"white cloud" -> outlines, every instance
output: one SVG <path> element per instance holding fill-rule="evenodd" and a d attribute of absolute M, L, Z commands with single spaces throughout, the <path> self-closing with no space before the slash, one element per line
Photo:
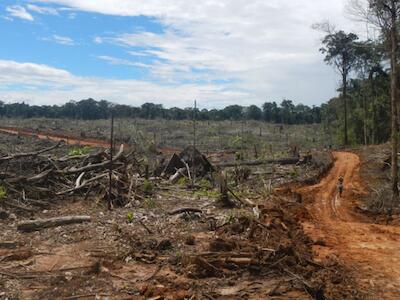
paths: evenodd
<path fill-rule="evenodd" d="M 93 40 L 94 43 L 97 44 L 102 44 L 103 43 L 103 39 L 100 37 L 95 37 Z"/>
<path fill-rule="evenodd" d="M 148 53 L 136 51 L 128 51 L 129 54 L 133 56 L 140 57 L 147 57 L 151 55 Z"/>
<path fill-rule="evenodd" d="M 69 13 L 68 16 L 69 19 L 72 20 L 76 18 L 77 14 L 75 13 Z"/>
<path fill-rule="evenodd" d="M 25 7 L 31 11 L 41 14 L 58 15 L 58 10 L 52 7 L 38 6 L 33 4 L 29 4 Z"/>
<path fill-rule="evenodd" d="M 145 65 L 136 62 L 128 61 L 130 60 L 116 58 L 111 56 L 101 55 L 102 56 L 97 56 L 97 58 L 107 62 L 113 65 L 120 65 L 137 66 L 142 67 Z"/>
<path fill-rule="evenodd" d="M 9 21 L 13 21 L 13 18 L 12 18 L 8 16 L 0 16 L 2 19 Z"/>
<path fill-rule="evenodd" d="M 62 45 L 66 45 L 70 46 L 74 45 L 74 40 L 68 37 L 57 35 L 53 35 L 52 38 L 55 42 Z"/>
<path fill-rule="evenodd" d="M 161 33 L 141 32 L 129 32 L 117 35 L 99 36 L 94 39 L 95 43 L 113 43 L 128 47 L 128 51 L 154 57 L 153 61 L 140 66 L 149 70 L 155 79 L 170 83 L 177 83 L 183 80 L 208 82 L 225 81 L 231 82 L 227 86 L 232 90 L 244 90 L 247 98 L 242 98 L 241 103 L 246 104 L 255 99 L 259 105 L 266 99 L 279 101 L 282 97 L 290 97 L 308 104 L 315 104 L 325 101 L 336 93 L 336 78 L 334 72 L 328 67 L 324 65 L 322 56 L 318 51 L 321 34 L 311 29 L 313 23 L 328 20 L 346 30 L 359 30 L 357 26 L 343 16 L 346 0 L 302 0 L 292 1 L 270 0 L 210 0 L 206 1 L 190 0 L 100 0 L 92 1 L 70 0 L 40 0 L 41 3 L 55 3 L 76 10 L 119 16 L 146 16 L 156 18 L 165 30 Z M 101 58 L 109 63 L 118 64 L 126 64 L 138 67 L 135 63 L 117 58 Z"/>
<path fill-rule="evenodd" d="M 34 21 L 34 19 L 32 15 L 22 6 L 18 5 L 14 5 L 12 6 L 8 6 L 7 5 L 6 10 L 10 15 L 10 16 L 26 20 L 30 21 Z"/>
<path fill-rule="evenodd" d="M 41 40 L 51 42 L 57 43 L 58 44 L 67 46 L 71 46 L 75 45 L 75 43 L 73 39 L 69 37 L 59 35 L 55 34 L 50 37 L 41 38 Z"/>
<path fill-rule="evenodd" d="M 67 71 L 49 66 L 30 63 L 23 63 L 6 60 L 0 60 L 0 99 L 4 101 L 14 101 L 27 100 L 34 104 L 61 104 L 71 99 L 79 100 L 91 97 L 98 99 L 105 99 L 113 102 L 134 105 L 140 105 L 146 102 L 162 103 L 167 107 L 177 106 L 184 107 L 192 105 L 193 99 L 201 99 L 200 103 L 202 107 L 216 107 L 229 104 L 233 101 L 239 101 L 244 97 L 254 100 L 251 95 L 244 92 L 232 90 L 222 85 L 209 85 L 183 84 L 178 86 L 170 85 L 162 85 L 139 80 L 123 80 L 76 76 Z M 15 92 L 11 87 L 20 86 Z"/>

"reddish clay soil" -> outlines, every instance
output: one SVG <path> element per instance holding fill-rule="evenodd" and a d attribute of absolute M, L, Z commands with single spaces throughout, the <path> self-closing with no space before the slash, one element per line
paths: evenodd
<path fill-rule="evenodd" d="M 313 239 L 323 241 L 321 246 L 314 246 L 315 254 L 321 259 L 327 256 L 337 256 L 342 260 L 353 270 L 354 276 L 360 286 L 366 293 L 370 299 L 400 299 L 400 227 L 373 224 L 353 210 L 354 205 L 358 197 L 366 192 L 359 173 L 360 167 L 360 158 L 355 154 L 347 152 L 333 152 L 335 162 L 333 168 L 318 184 L 296 189 L 305 199 L 310 200 L 308 208 L 312 219 L 304 223 L 305 230 Z M 339 176 L 344 176 L 344 190 L 343 195 L 339 197 L 337 185 Z"/>
<path fill-rule="evenodd" d="M 42 140 L 50 140 L 58 142 L 63 141 L 69 145 L 76 145 L 107 148 L 111 145 L 108 141 L 98 139 L 77 137 L 72 135 L 61 134 L 53 132 L 41 131 L 37 131 L 29 129 L 13 127 L 0 127 L 0 133 L 4 133 L 8 134 L 35 137 Z M 218 152 L 213 152 L 207 153 L 207 157 L 212 161 L 215 162 L 231 159 L 235 153 L 235 151 L 220 151 Z M 157 149 L 163 154 L 166 155 L 170 155 L 181 152 L 183 150 L 178 148 L 168 147 L 165 147 Z"/>
<path fill-rule="evenodd" d="M 0 132 L 16 135 L 30 136 L 35 137 L 42 140 L 47 139 L 54 141 L 65 141 L 67 144 L 72 145 L 95 146 L 96 147 L 109 147 L 109 142 L 101 140 L 94 139 L 80 138 L 74 137 L 58 134 L 43 132 L 39 132 L 26 129 L 17 128 L 13 127 L 0 127 Z"/>

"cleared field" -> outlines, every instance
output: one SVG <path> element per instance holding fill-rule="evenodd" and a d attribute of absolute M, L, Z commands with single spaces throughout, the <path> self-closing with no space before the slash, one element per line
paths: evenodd
<path fill-rule="evenodd" d="M 113 207 L 108 206 L 109 160 L 108 149 L 79 147 L 31 136 L 1 133 L 0 162 L 3 169 L 0 185 L 0 224 L 2 231 L 0 242 L 0 289 L 8 299 L 96 299 L 106 297 L 113 299 L 262 299 L 266 298 L 287 299 L 315 299 L 316 293 L 328 295 L 327 299 L 356 299 L 357 291 L 347 269 L 340 265 L 331 266 L 327 263 L 314 262 L 312 247 L 315 243 L 302 232 L 301 221 L 310 217 L 301 199 L 292 194 L 276 193 L 273 187 L 294 181 L 301 182 L 317 180 L 330 161 L 325 154 L 318 164 L 317 156 L 309 163 L 284 166 L 264 166 L 259 170 L 238 167 L 226 171 L 227 177 L 226 184 L 230 191 L 227 199 L 223 198 L 222 183 L 217 184 L 206 174 L 193 185 L 183 176 L 176 183 L 166 176 L 146 178 L 145 161 L 143 157 L 130 149 L 113 157 L 114 164 L 111 196 Z"/>
<path fill-rule="evenodd" d="M 249 121 L 245 122 L 237 121 L 196 121 L 196 145 L 199 150 L 205 153 L 223 150 L 243 151 L 249 160 L 255 156 L 267 158 L 279 156 L 286 156 L 292 147 L 296 146 L 302 151 L 313 149 L 327 148 L 333 144 L 332 138 L 325 132 L 320 124 L 310 125 L 287 125 L 273 124 L 257 121 Z M 166 148 L 170 147 L 181 149 L 193 143 L 193 133 L 194 127 L 192 121 L 155 120 L 131 119 L 116 119 L 115 124 L 115 137 L 117 141 L 130 144 L 135 144 L 145 150 L 155 144 L 159 148 Z M 89 121 L 77 120 L 50 119 L 2 119 L 1 126 L 12 126 L 37 130 L 51 130 L 61 134 L 108 140 L 110 132 L 110 120 L 104 120 Z"/>

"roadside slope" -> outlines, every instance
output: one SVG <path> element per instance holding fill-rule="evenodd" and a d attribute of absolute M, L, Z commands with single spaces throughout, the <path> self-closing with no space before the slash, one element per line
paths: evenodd
<path fill-rule="evenodd" d="M 355 214 L 351 208 L 356 196 L 365 192 L 359 173 L 360 165 L 360 159 L 356 154 L 345 152 L 333 152 L 335 160 L 333 168 L 318 184 L 297 189 L 296 192 L 302 194 L 303 198 L 308 200 L 311 219 L 304 223 L 305 230 L 314 240 L 323 240 L 326 246 L 315 246 L 317 257 L 324 257 L 328 255 L 338 256 L 350 267 L 354 270 L 354 275 L 360 285 L 371 299 L 400 299 L 400 227 L 379 225 L 368 223 L 365 217 Z M 344 192 L 341 198 L 337 192 L 337 184 L 339 176 L 344 176 Z"/>

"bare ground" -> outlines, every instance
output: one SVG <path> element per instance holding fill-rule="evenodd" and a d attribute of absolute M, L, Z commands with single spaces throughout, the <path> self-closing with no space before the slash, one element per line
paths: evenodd
<path fill-rule="evenodd" d="M 366 217 L 355 212 L 354 207 L 356 197 L 365 193 L 365 186 L 360 177 L 360 159 L 356 154 L 345 152 L 335 152 L 333 156 L 336 160 L 334 166 L 327 176 L 316 185 L 300 188 L 296 190 L 306 197 L 310 202 L 308 209 L 312 217 L 309 221 L 304 222 L 305 231 L 315 239 L 321 239 L 325 241 L 327 247 L 315 246 L 315 253 L 321 258 L 331 255 L 335 255 L 345 261 L 347 265 L 353 269 L 352 273 L 360 285 L 367 293 L 366 298 L 371 299 L 400 299 L 400 252 L 398 251 L 400 243 L 400 228 L 395 226 L 380 225 L 370 223 Z M 339 176 L 344 176 L 344 194 L 340 197 L 337 190 L 337 184 Z"/>
<path fill-rule="evenodd" d="M 399 256 L 395 249 L 399 244 L 400 231 L 398 227 L 372 224 L 368 218 L 355 211 L 356 199 L 367 191 L 360 177 L 360 160 L 357 155 L 346 152 L 335 152 L 335 165 L 318 184 L 296 189 L 306 200 L 306 207 L 294 199 L 260 193 L 263 188 L 258 178 L 241 187 L 248 190 L 246 195 L 265 207 L 258 228 L 253 235 L 253 218 L 247 209 L 222 209 L 215 206 L 215 193 L 206 190 L 194 191 L 156 181 L 156 196 L 109 213 L 97 197 L 69 199 L 50 203 L 51 207 L 29 216 L 42 218 L 75 214 L 88 214 L 94 219 L 91 223 L 54 228 L 32 233 L 16 232 L 16 224 L 20 216 L 0 223 L 3 235 L 0 240 L 0 299 L 92 299 L 104 297 L 111 299 L 355 299 L 397 299 L 399 295 Z M 201 216 L 169 216 L 167 212 L 176 207 L 195 206 L 206 212 Z M 343 197 L 337 197 L 337 178 L 341 175 L 345 176 L 345 192 Z M 209 217 L 215 218 L 220 226 L 219 230 L 210 230 L 208 224 Z M 222 247 L 209 257 L 207 253 L 222 241 Z M 133 211 L 133 221 L 127 222 L 127 215 Z M 241 259 L 251 260 L 240 268 Z M 196 257 L 206 257 L 199 266 Z M 234 263 L 225 258 L 235 257 Z M 274 255 L 265 255 L 266 250 Z M 304 232 L 313 238 L 308 239 Z M 349 273 L 355 278 L 355 283 Z"/>

